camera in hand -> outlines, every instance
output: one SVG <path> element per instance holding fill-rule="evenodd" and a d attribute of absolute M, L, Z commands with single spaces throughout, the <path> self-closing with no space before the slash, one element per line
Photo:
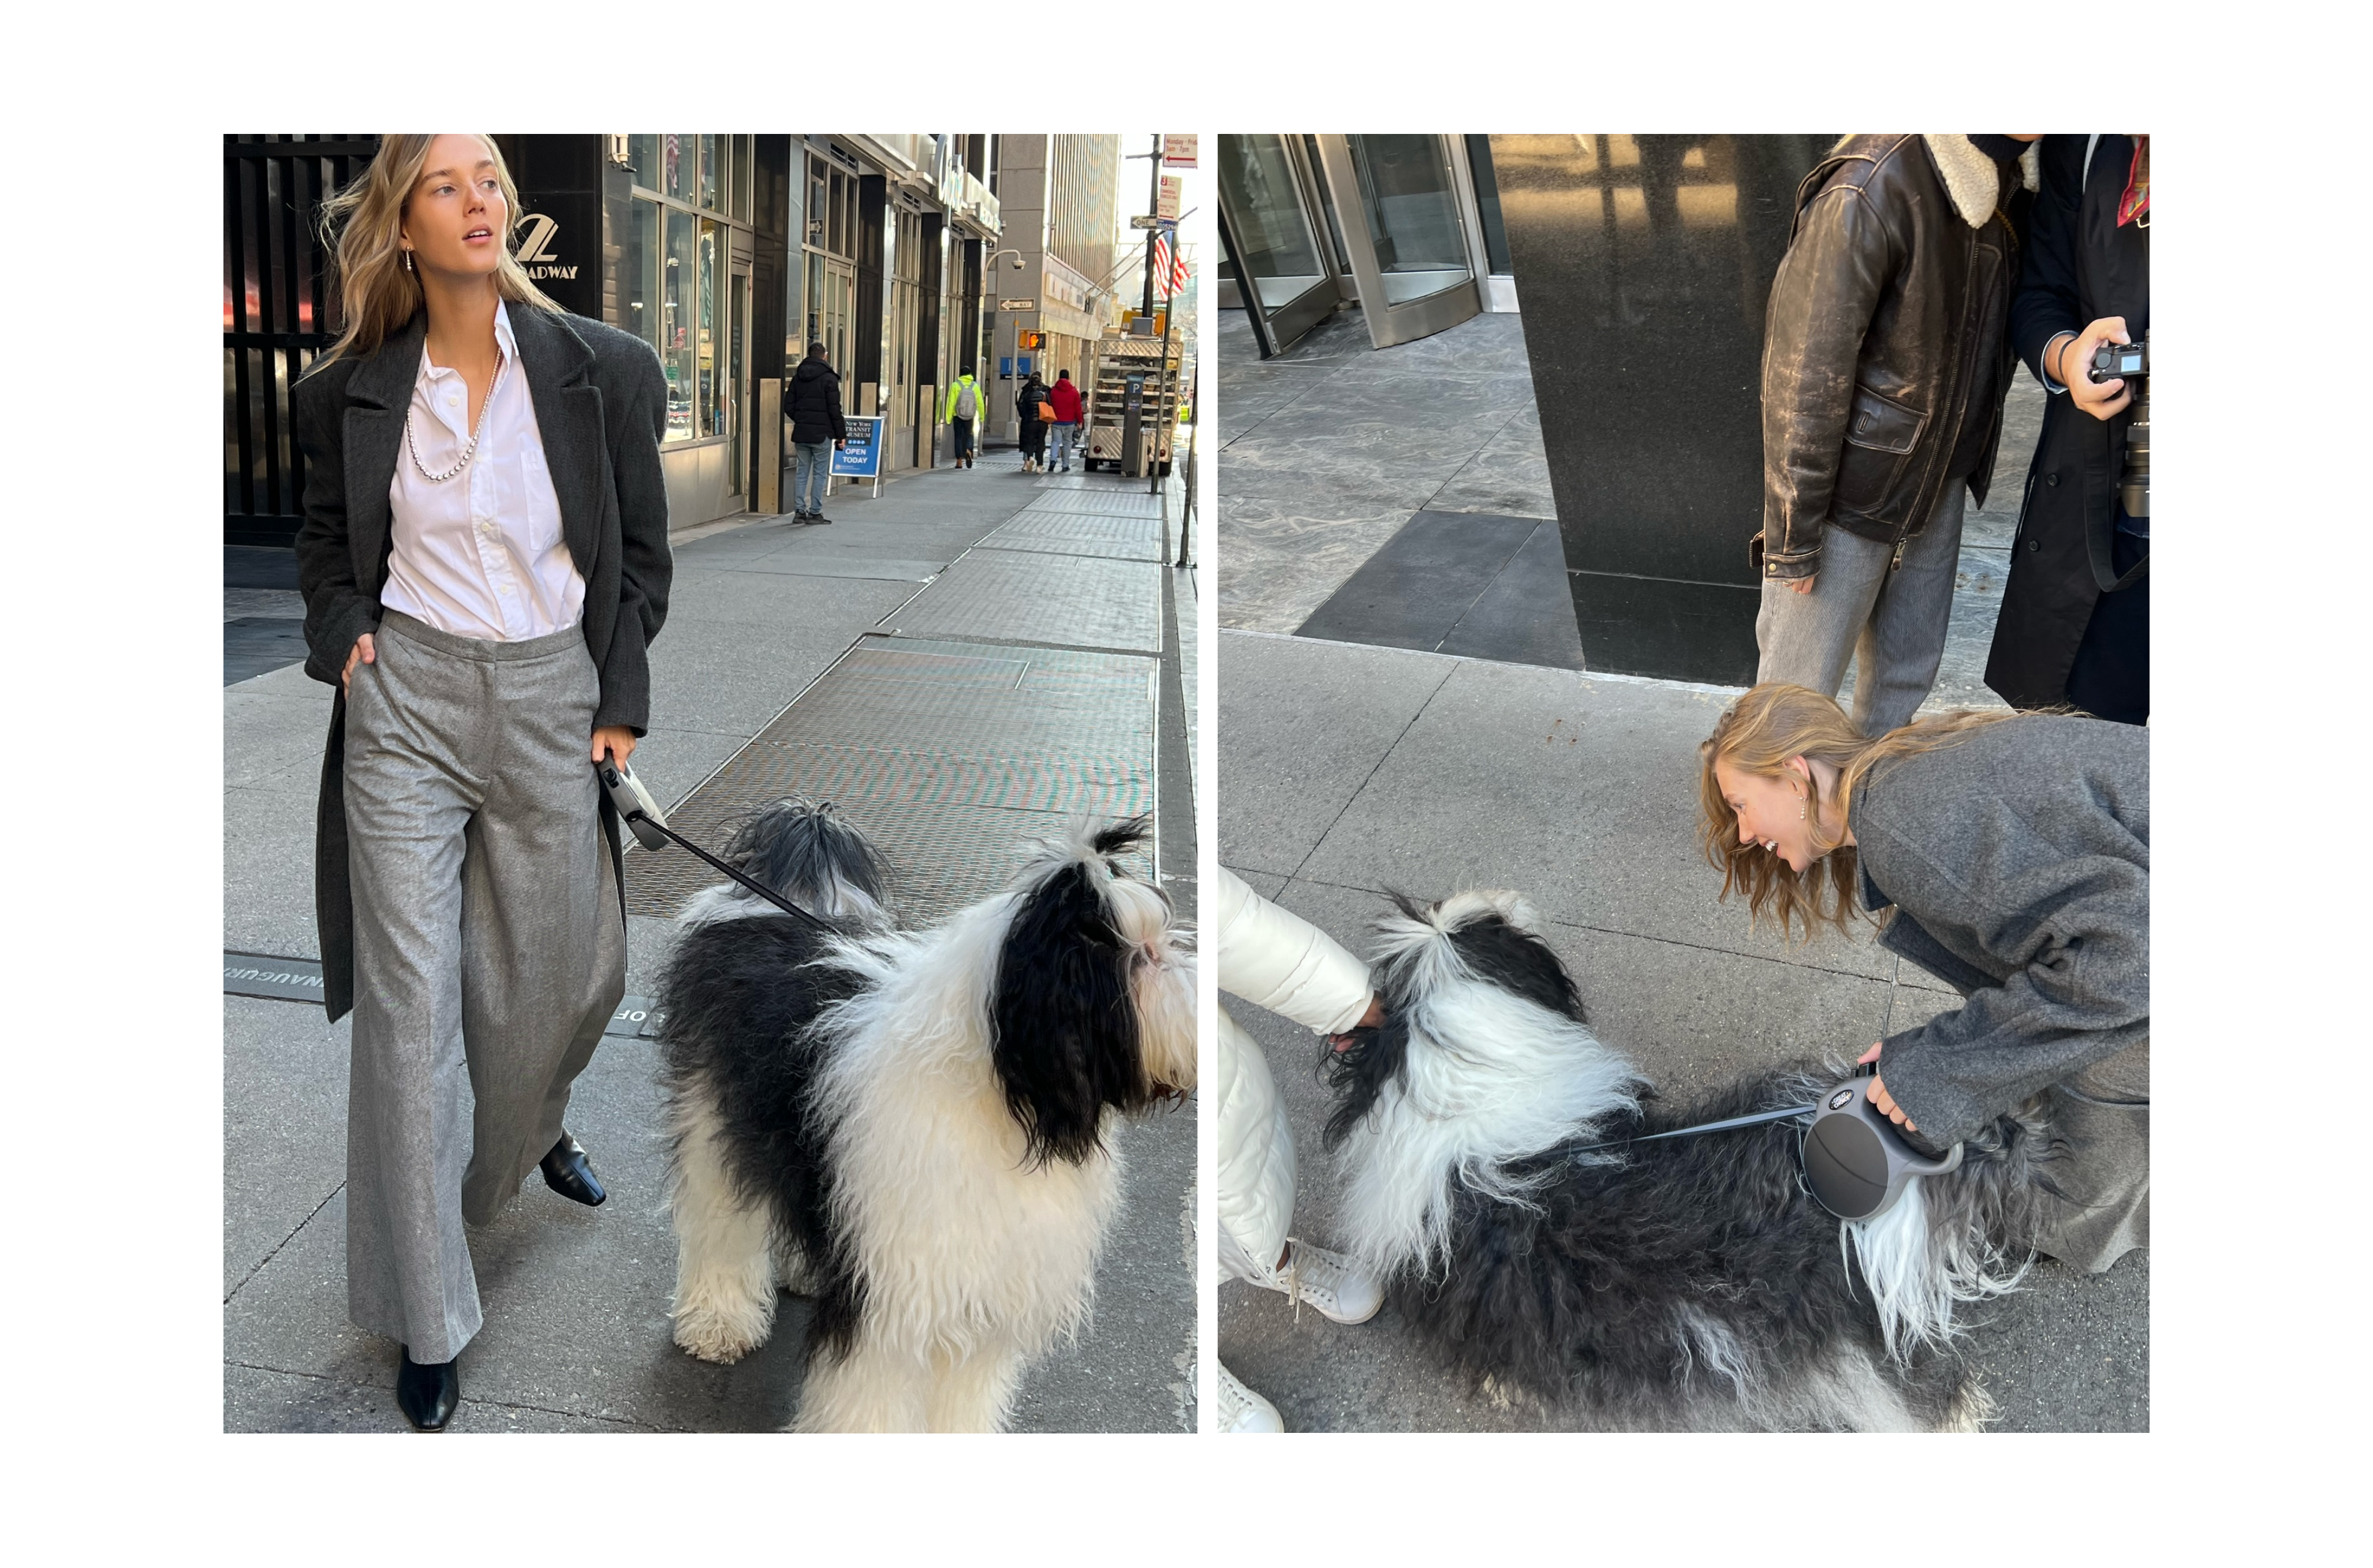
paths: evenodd
<path fill-rule="evenodd" d="M 2149 516 L 2149 432 L 2148 385 L 2148 333 L 2140 344 L 2104 344 L 2096 350 L 2091 366 L 2091 380 L 2097 383 L 2119 378 L 2136 380 L 2125 439 L 2125 451 L 2120 486 L 2120 504 L 2127 517 L 2140 519 Z"/>
<path fill-rule="evenodd" d="M 2146 338 L 2143 343 L 2126 344 L 2104 343 L 2097 348 L 2091 363 L 2091 380 L 2097 383 L 2111 380 L 2145 376 L 2148 372 L 2148 354 Z"/>

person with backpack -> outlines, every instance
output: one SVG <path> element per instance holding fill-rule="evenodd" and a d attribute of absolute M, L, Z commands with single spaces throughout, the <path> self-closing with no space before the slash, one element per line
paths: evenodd
<path fill-rule="evenodd" d="M 957 465 L 964 468 L 974 467 L 976 448 L 974 431 L 982 398 L 972 367 L 966 365 L 957 379 L 949 388 L 944 401 L 943 416 L 953 427 L 953 455 Z"/>
<path fill-rule="evenodd" d="M 805 357 L 793 373 L 785 413 L 791 421 L 795 457 L 793 494 L 795 521 L 814 524 L 830 522 L 820 511 L 828 482 L 830 451 L 846 444 L 847 428 L 839 399 L 840 377 L 828 366 L 824 343 L 810 342 Z"/>
<path fill-rule="evenodd" d="M 1046 446 L 1048 428 L 1046 405 L 1049 392 L 1038 373 L 1033 370 L 1017 395 L 1024 473 L 1044 472 Z"/>
<path fill-rule="evenodd" d="M 1063 473 L 1070 472 L 1072 452 L 1076 445 L 1082 415 L 1081 397 L 1068 370 L 1059 370 L 1058 380 L 1048 391 L 1045 413 L 1050 417 L 1055 460 Z"/>

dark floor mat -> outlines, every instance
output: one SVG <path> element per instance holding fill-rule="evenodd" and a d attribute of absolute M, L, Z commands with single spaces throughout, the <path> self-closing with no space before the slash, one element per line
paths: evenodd
<path fill-rule="evenodd" d="M 1577 670 L 1585 668 L 1560 527 L 1552 520 L 1543 521 L 1441 643 L 1439 651 L 1470 657 Z"/>
<path fill-rule="evenodd" d="M 298 586 L 297 562 L 293 549 L 231 545 L 225 547 L 224 584 L 225 588 L 297 590 Z"/>
<path fill-rule="evenodd" d="M 228 685 L 296 663 L 301 663 L 308 654 L 301 618 L 248 616 L 227 621 L 224 626 L 224 684 Z"/>
<path fill-rule="evenodd" d="M 1366 644 L 1419 649 L 1574 669 L 1582 664 L 1557 525 L 1540 519 L 1420 510 L 1298 627 L 1298 635 Z"/>

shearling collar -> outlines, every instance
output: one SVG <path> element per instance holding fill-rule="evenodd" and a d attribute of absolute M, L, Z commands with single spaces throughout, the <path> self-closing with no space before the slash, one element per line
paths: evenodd
<path fill-rule="evenodd" d="M 2000 170 L 1994 159 L 1976 146 L 1966 135 L 1924 135 L 1922 138 L 1957 210 L 1971 228 L 1981 228 L 1996 211 L 2001 193 Z"/>

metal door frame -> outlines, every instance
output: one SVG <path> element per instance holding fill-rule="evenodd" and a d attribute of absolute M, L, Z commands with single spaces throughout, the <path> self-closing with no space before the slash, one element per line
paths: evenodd
<path fill-rule="evenodd" d="M 1246 269 L 1224 181 L 1218 181 L 1220 220 L 1226 247 L 1263 359 L 1274 357 L 1334 312 L 1345 298 L 1318 199 L 1316 181 L 1295 135 L 1278 134 L 1276 138 L 1285 153 L 1296 199 L 1315 257 L 1319 262 L 1323 280 L 1272 311 L 1262 303 L 1257 284 Z"/>
<path fill-rule="evenodd" d="M 1338 213 L 1353 215 L 1343 219 L 1343 239 L 1357 282 L 1366 326 L 1374 346 L 1380 349 L 1437 333 L 1483 311 L 1475 252 L 1469 244 L 1467 279 L 1420 298 L 1396 305 L 1388 304 L 1359 192 L 1358 179 L 1346 135 L 1320 135 L 1317 138 L 1326 177 L 1334 193 Z M 1455 156 L 1464 150 L 1451 146 L 1448 135 L 1435 135 L 1449 172 L 1453 202 L 1458 207 L 1462 235 L 1466 234 L 1470 203 L 1460 201 Z"/>

